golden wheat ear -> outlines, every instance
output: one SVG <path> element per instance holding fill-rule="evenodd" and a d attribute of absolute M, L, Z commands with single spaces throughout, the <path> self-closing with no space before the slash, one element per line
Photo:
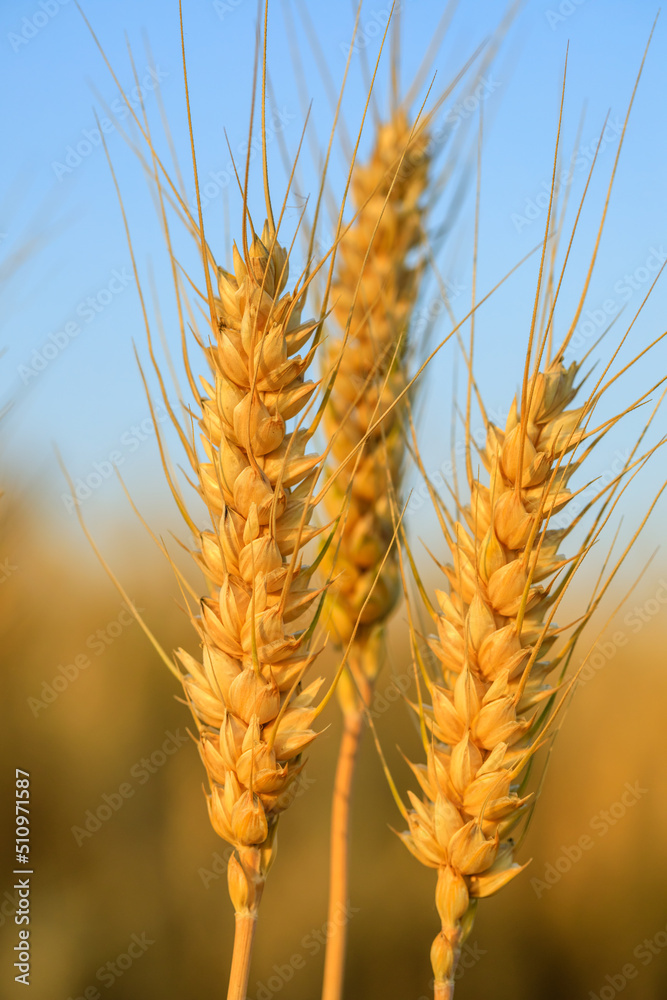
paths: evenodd
<path fill-rule="evenodd" d="M 654 391 L 661 382 L 597 427 L 593 419 L 598 405 L 629 367 L 611 374 L 619 351 L 634 324 L 636 315 L 597 379 L 582 393 L 581 363 L 564 364 L 563 355 L 572 334 L 572 324 L 557 351 L 551 350 L 553 317 L 564 274 L 557 275 L 554 254 L 547 258 L 548 243 L 558 229 L 553 217 L 558 141 L 552 190 L 520 396 L 512 402 L 504 428 L 491 423 L 479 398 L 487 432 L 486 444 L 478 450 L 471 434 L 471 399 L 479 391 L 473 377 L 473 336 L 464 356 L 468 372 L 467 404 L 463 420 L 469 498 L 467 504 L 453 491 L 454 510 L 434 496 L 436 510 L 453 562 L 444 568 L 446 586 L 424 605 L 438 631 L 427 640 L 436 666 L 416 673 L 419 695 L 413 706 L 419 719 L 426 764 L 412 765 L 423 796 L 411 794 L 404 843 L 420 863 L 437 871 L 436 904 L 442 927 L 431 948 L 435 1000 L 451 1000 L 461 946 L 472 925 L 477 901 L 500 890 L 526 866 L 515 862 L 516 841 L 510 834 L 529 819 L 535 801 L 525 782 L 528 766 L 554 729 L 574 688 L 576 674 L 567 682 L 564 674 L 578 640 L 655 506 L 655 499 L 626 548 L 612 566 L 610 549 L 591 600 L 577 621 L 558 628 L 554 618 L 581 565 L 598 546 L 628 484 L 664 442 L 640 452 L 643 433 L 619 476 L 601 488 L 588 506 L 593 520 L 575 552 L 560 553 L 571 534 L 568 505 L 578 492 L 569 483 L 602 438 Z M 583 294 L 588 287 L 609 200 L 607 196 Z M 410 615 L 413 647 L 420 639 Z M 424 473 L 416 439 L 412 448 Z M 659 402 L 646 424 L 655 418 Z"/>
<path fill-rule="evenodd" d="M 422 197 L 428 185 L 428 157 L 415 141 L 415 126 L 399 113 L 388 124 L 380 128 L 369 163 L 356 165 L 352 178 L 352 195 L 357 215 L 340 244 L 332 288 L 333 315 L 341 334 L 328 340 L 324 365 L 335 373 L 324 417 L 324 432 L 331 443 L 330 460 L 333 467 L 346 463 L 324 499 L 330 518 L 344 510 L 334 544 L 330 547 L 325 568 L 338 576 L 327 603 L 326 622 L 333 641 L 345 647 L 354 634 L 346 670 L 336 690 L 343 712 L 343 732 L 333 798 L 330 870 L 329 913 L 333 930 L 326 945 L 323 1000 L 338 1000 L 342 994 L 346 929 L 335 917 L 347 903 L 349 893 L 347 858 L 350 820 L 349 805 L 356 761 L 363 728 L 363 709 L 371 703 L 375 680 L 386 658 L 384 631 L 386 622 L 400 595 L 393 521 L 389 498 L 393 489 L 399 490 L 404 461 L 403 432 L 404 406 L 389 407 L 407 389 L 407 329 L 418 292 L 420 262 L 408 264 L 409 255 L 423 244 Z M 402 178 L 401 171 L 411 152 L 409 168 Z"/>
<path fill-rule="evenodd" d="M 178 668 L 162 650 L 160 654 L 180 679 L 197 725 L 199 750 L 209 778 L 208 809 L 213 828 L 235 848 L 228 869 L 229 893 L 236 912 L 236 932 L 228 988 L 229 1000 L 246 998 L 253 937 L 265 880 L 275 854 L 277 823 L 298 792 L 304 751 L 316 737 L 318 679 L 305 679 L 319 652 L 316 634 L 322 603 L 322 590 L 309 584 L 314 567 L 304 565 L 304 547 L 324 529 L 312 524 L 316 486 L 324 458 L 306 451 L 312 434 L 306 422 L 315 404 L 318 383 L 306 380 L 324 317 L 303 318 L 308 280 L 289 283 L 290 246 L 280 236 L 289 187 L 279 213 L 271 205 L 267 165 L 265 105 L 268 4 L 264 7 L 263 35 L 258 41 L 249 129 L 252 140 L 257 82 L 261 79 L 261 125 L 266 223 L 258 232 L 248 210 L 250 151 L 238 178 L 244 207 L 230 271 L 217 266 L 205 236 L 190 110 L 183 19 L 181 37 L 192 163 L 197 193 L 197 209 L 191 214 L 154 147 L 144 110 L 134 117 L 146 146 L 142 162 L 152 182 L 172 269 L 185 367 L 193 401 L 173 406 L 155 347 L 125 213 L 122 209 L 141 302 L 150 359 L 160 393 L 187 460 L 189 481 L 207 513 L 208 525 L 200 526 L 201 504 L 192 505 L 171 467 L 162 429 L 154 422 L 166 479 L 192 538 L 189 549 L 206 582 L 197 594 L 179 573 L 179 581 L 201 649 L 199 657 L 177 650 Z M 170 207 L 198 244 L 203 270 L 202 293 L 177 264 L 167 217 Z M 190 288 L 196 297 L 197 320 L 188 303 Z M 200 387 L 195 373 L 206 372 Z"/>
<path fill-rule="evenodd" d="M 200 751 L 209 779 L 208 809 L 213 827 L 234 849 L 228 872 L 229 893 L 236 912 L 236 933 L 229 984 L 229 1000 L 245 999 L 253 938 L 264 883 L 273 859 L 278 819 L 298 792 L 303 752 L 316 736 L 314 701 L 320 681 L 302 683 L 317 654 L 312 644 L 321 592 L 309 586 L 310 570 L 302 564 L 302 549 L 318 530 L 309 526 L 314 511 L 313 496 L 322 457 L 305 453 L 309 435 L 302 426 L 313 402 L 316 385 L 303 380 L 313 354 L 307 347 L 317 334 L 319 320 L 303 321 L 304 287 L 288 291 L 289 248 L 278 239 L 283 214 L 273 217 L 266 160 L 265 106 L 267 17 L 265 6 L 262 61 L 261 125 L 267 222 L 258 234 L 248 214 L 249 158 L 241 181 L 245 208 L 239 249 L 234 247 L 232 271 L 217 269 L 216 289 L 212 289 L 209 263 L 201 237 L 211 329 L 204 355 L 211 374 L 197 403 L 204 455 L 192 464 L 198 491 L 210 514 L 210 528 L 198 533 L 194 555 L 213 587 L 210 596 L 203 596 L 195 622 L 202 644 L 201 660 L 179 653 L 186 675 L 183 685 L 198 724 Z M 316 611 L 310 628 L 298 625 L 308 610 Z M 200 210 L 199 233 L 204 233 Z"/>

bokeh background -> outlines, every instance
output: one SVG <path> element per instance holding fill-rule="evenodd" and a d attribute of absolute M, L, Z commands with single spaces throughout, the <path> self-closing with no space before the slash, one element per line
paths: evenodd
<path fill-rule="evenodd" d="M 3 674 L 0 927 L 0 996 L 21 996 L 13 980 L 13 773 L 18 766 L 32 775 L 32 996 L 58 1000 L 88 996 L 186 998 L 224 992 L 234 923 L 224 878 L 225 846 L 209 828 L 201 787 L 203 775 L 179 693 L 84 541 L 53 445 L 76 482 L 97 484 L 80 491 L 81 511 L 126 589 L 166 648 L 194 643 L 169 566 L 132 512 L 109 465 L 112 454 L 142 513 L 161 536 L 181 530 L 162 473 L 132 345 L 146 360 L 145 331 L 119 208 L 95 121 L 109 116 L 108 147 L 122 192 L 151 323 L 162 317 L 165 340 L 177 356 L 178 334 L 170 272 L 150 187 L 131 144 L 138 139 L 118 90 L 134 87 L 130 44 L 159 152 L 170 158 L 160 116 L 168 121 L 191 203 L 195 193 L 189 158 L 177 3 L 152 0 L 83 4 L 118 78 L 114 82 L 74 2 L 16 0 L 0 7 L 3 156 L 0 166 L 0 404 L 13 403 L 0 428 L 2 472 L 0 607 Z M 667 770 L 664 751 L 666 609 L 665 502 L 661 500 L 589 634 L 598 651 L 564 720 L 521 857 L 534 859 L 526 874 L 479 910 L 458 989 L 461 998 L 664 997 L 667 993 Z M 527 0 L 507 29 L 491 66 L 473 65 L 439 111 L 451 128 L 438 162 L 449 178 L 433 220 L 444 235 L 436 256 L 456 317 L 465 316 L 471 299 L 476 145 L 481 103 L 484 117 L 477 295 L 485 294 L 543 238 L 566 50 L 570 43 L 561 155 L 574 158 L 568 218 L 572 224 L 598 135 L 610 117 L 571 256 L 555 325 L 562 336 L 579 299 L 632 89 L 656 12 L 652 3 Z M 437 928 L 432 874 L 419 868 L 388 828 L 400 823 L 372 744 L 366 740 L 356 796 L 348 996 L 418 1000 L 429 995 L 428 947 Z M 605 327 L 605 302 L 623 315 L 593 357 L 606 358 L 641 306 L 667 250 L 667 202 L 665 198 L 667 37 L 663 16 L 656 28 L 627 131 L 599 255 L 572 357 L 588 350 Z M 318 997 L 323 958 L 329 801 L 339 724 L 333 706 L 306 768 L 307 788 L 280 823 L 280 855 L 266 890 L 249 997 Z M 229 235 L 240 232 L 240 203 L 229 165 L 247 143 L 257 12 L 252 0 L 183 2 L 194 130 L 208 237 L 220 261 L 229 260 Z M 286 226 L 293 230 L 306 197 L 317 189 L 317 150 L 325 146 L 332 115 L 322 65 L 339 87 L 355 20 L 349 4 L 304 3 L 321 48 L 314 47 L 297 5 L 275 1 L 271 7 L 269 63 L 276 128 L 269 150 L 275 199 L 285 192 L 284 148 L 294 156 L 311 99 L 310 123 L 297 182 L 287 201 Z M 502 417 L 519 382 L 539 262 L 534 254 L 478 313 L 476 372 L 489 411 Z M 438 354 L 419 386 L 420 438 L 429 475 L 447 474 L 452 397 L 458 392 L 456 352 L 450 344 Z M 399 608 L 392 625 L 391 659 L 379 688 L 377 725 L 399 785 L 410 782 L 394 744 L 416 753 L 418 742 L 408 710 L 393 694 L 408 661 L 405 610 Z M 500 4 L 462 0 L 433 63 L 431 104 L 503 18 Z M 389 3 L 365 0 L 343 105 L 343 119 L 351 136 L 359 129 L 366 91 L 364 61 L 375 62 Z M 421 64 L 443 9 L 432 0 L 404 0 L 400 73 L 406 86 Z M 666 374 L 667 352 L 660 344 L 619 382 L 600 417 L 627 406 Z M 623 495 L 620 541 L 628 541 L 665 475 L 660 453 Z M 634 323 L 618 368 L 664 332 L 667 300 L 660 280 Z M 428 585 L 438 583 L 419 540 L 445 555 L 417 475 L 407 523 Z M 630 450 L 648 415 L 643 409 L 623 420 L 591 460 L 589 477 L 603 476 Z M 451 328 L 432 276 L 417 315 L 420 329 L 436 344 Z M 603 554 L 593 554 L 559 619 L 580 611 Z M 345 179 L 345 150 L 335 142 L 330 191 L 339 198 Z M 388 113 L 389 50 L 377 76 L 377 110 Z M 120 806 L 89 837 L 78 831 L 108 800 Z M 198 278 L 195 250 L 176 230 L 178 260 Z M 251 162 L 251 209 L 261 215 L 259 157 Z M 144 954 L 122 969 L 133 934 L 145 943 Z M 619 600 L 645 569 L 628 602 L 605 624 Z M 658 442 L 666 426 L 659 413 L 646 444 Z M 362 157 L 372 141 L 372 111 L 360 147 Z M 430 71 L 415 103 L 418 108 L 432 79 Z M 164 423 L 166 439 L 178 460 L 177 444 Z M 482 72 L 484 99 L 474 98 Z M 322 241 L 333 231 L 325 215 Z"/>

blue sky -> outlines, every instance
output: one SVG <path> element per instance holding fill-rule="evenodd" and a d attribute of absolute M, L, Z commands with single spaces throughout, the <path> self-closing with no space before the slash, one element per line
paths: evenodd
<path fill-rule="evenodd" d="M 166 497 L 132 344 L 146 357 L 144 327 L 120 213 L 95 120 L 100 117 L 122 190 L 144 288 L 152 271 L 169 343 L 175 350 L 178 338 L 168 266 L 148 186 L 136 158 L 109 116 L 110 106 L 127 127 L 130 117 L 73 0 L 17 0 L 0 8 L 0 84 L 3 94 L 4 155 L 0 164 L 0 261 L 8 261 L 25 240 L 41 234 L 41 243 L 2 289 L 2 397 L 16 400 L 4 432 L 3 451 L 18 490 L 37 492 L 61 531 L 73 523 L 52 447 L 56 441 L 75 479 L 117 461 L 134 492 L 162 509 Z M 484 127 L 478 291 L 482 295 L 543 238 L 544 192 L 550 183 L 564 61 L 569 42 L 567 87 L 561 141 L 565 161 L 577 149 L 572 175 L 570 222 L 586 180 L 588 165 L 607 114 L 608 123 L 561 298 L 557 329 L 564 331 L 581 290 L 632 87 L 657 9 L 651 2 L 526 0 L 483 83 Z M 667 160 L 667 19 L 657 24 L 625 140 L 598 263 L 589 293 L 578 343 L 586 351 L 611 316 L 626 307 L 612 337 L 640 306 L 667 246 L 664 164 Z M 240 215 L 225 134 L 238 160 L 247 138 L 257 8 L 253 0 L 184 0 L 185 35 L 199 173 L 206 196 L 205 221 L 209 240 L 222 263 L 227 256 L 226 216 L 237 233 Z M 82 4 L 126 92 L 135 86 L 125 38 L 130 42 L 157 145 L 168 156 L 160 122 L 158 90 L 182 161 L 189 198 L 195 195 L 188 149 L 177 2 L 121 0 Z M 313 129 L 323 144 L 332 116 L 320 70 L 323 58 L 337 87 L 342 77 L 353 24 L 352 5 L 305 1 L 323 51 L 312 51 L 292 0 L 295 29 L 286 27 L 282 0 L 274 0 L 270 14 L 269 65 L 277 115 L 274 120 L 291 155 L 296 151 L 304 119 L 288 34 L 302 53 Z M 490 410 L 503 413 L 521 378 L 517 360 L 526 342 L 537 272 L 535 256 L 479 312 L 477 374 Z M 470 308 L 475 159 L 459 162 L 456 220 L 438 260 L 459 317 Z M 486 0 L 462 1 L 434 64 L 437 96 L 502 17 L 502 5 Z M 433 364 L 423 385 L 422 439 L 428 469 L 440 469 L 449 432 L 453 350 L 445 348 Z M 343 107 L 347 129 L 354 135 L 360 124 L 365 88 L 361 55 L 374 62 L 388 8 L 387 0 L 366 0 Z M 431 0 L 403 0 L 402 81 L 412 80 L 437 25 L 442 5 Z M 479 117 L 474 68 L 441 108 L 465 151 L 473 148 Z M 666 294 L 662 279 L 632 330 L 625 358 L 665 330 Z M 612 405 L 630 401 L 667 371 L 667 349 L 662 345 L 620 383 Z M 103 525 L 123 501 L 117 485 L 105 475 L 85 507 Z M 315 192 L 317 174 L 306 142 L 298 188 L 288 200 L 287 227 L 294 226 L 302 196 Z M 636 416 L 601 450 L 597 471 L 606 469 L 636 435 L 642 416 Z M 448 332 L 433 285 L 427 285 L 423 306 L 434 338 Z M 275 201 L 282 198 L 285 175 L 278 140 L 269 144 Z M 377 76 L 378 107 L 387 113 L 389 50 Z M 335 145 L 330 179 L 336 195 L 342 190 L 345 157 Z M 251 165 L 251 206 L 261 215 L 261 176 L 257 158 Z M 635 496 L 642 500 L 661 480 L 658 461 Z M 181 259 L 196 273 L 197 262 L 191 247 L 182 242 Z M 369 126 L 360 147 L 362 157 L 373 134 Z"/>

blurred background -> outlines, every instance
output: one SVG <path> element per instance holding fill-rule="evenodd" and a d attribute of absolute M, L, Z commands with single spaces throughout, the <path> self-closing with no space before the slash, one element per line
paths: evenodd
<path fill-rule="evenodd" d="M 68 0 L 18 0 L 0 7 L 5 154 L 0 165 L 0 406 L 13 404 L 0 425 L 0 644 L 5 682 L 2 706 L 2 883 L 0 887 L 0 996 L 20 996 L 14 977 L 13 769 L 31 771 L 33 996 L 50 1000 L 99 996 L 186 998 L 225 990 L 234 921 L 225 881 L 226 847 L 207 823 L 202 771 L 179 692 L 93 555 L 76 522 L 76 502 L 117 575 L 166 649 L 196 646 L 169 566 L 133 513 L 111 468 L 116 464 L 141 512 L 158 535 L 184 534 L 164 480 L 133 346 L 146 362 L 146 334 L 122 218 L 97 126 L 102 127 L 125 204 L 149 320 L 177 357 L 179 334 L 168 258 L 127 103 L 140 112 L 129 43 L 158 152 L 172 162 L 162 120 L 168 121 L 190 204 L 194 205 L 177 3 L 82 4 L 117 77 L 114 81 L 75 4 Z M 532 865 L 509 888 L 480 907 L 456 995 L 467 998 L 664 997 L 667 993 L 667 771 L 663 749 L 667 583 L 665 502 L 662 498 L 588 633 L 597 646 L 556 741 L 538 809 L 520 855 Z M 484 110 L 477 295 L 483 296 L 543 239 L 566 51 L 570 48 L 560 149 L 572 173 L 566 222 L 573 224 L 596 144 L 609 115 L 556 314 L 556 332 L 565 334 L 581 293 L 632 91 L 656 12 L 651 2 L 527 0 L 507 27 L 490 66 L 480 54 L 439 108 L 437 121 L 448 126 L 436 166 L 447 182 L 433 212 L 438 264 L 455 317 L 464 317 L 471 302 L 477 133 Z M 640 309 L 667 254 L 667 200 L 664 191 L 667 28 L 657 23 L 625 138 L 598 259 L 571 352 L 572 360 L 591 349 L 613 315 L 623 314 L 592 357 L 606 360 L 632 322 L 616 371 L 664 332 L 667 302 L 661 279 Z M 348 996 L 422 1000 L 430 995 L 429 944 L 438 928 L 432 872 L 422 870 L 388 828 L 401 825 L 370 739 L 365 743 L 356 795 Z M 333 706 L 308 760 L 304 791 L 281 821 L 279 854 L 264 899 L 248 997 L 308 1000 L 319 995 L 326 903 L 329 799 L 340 728 Z M 220 262 L 229 262 L 230 235 L 240 233 L 240 202 L 231 163 L 245 160 L 258 9 L 250 0 L 183 3 L 192 114 L 207 236 Z M 284 152 L 293 158 L 312 102 L 298 179 L 287 199 L 285 227 L 292 234 L 307 195 L 313 202 L 332 118 L 326 74 L 340 87 L 355 22 L 351 5 L 276 2 L 271 7 L 269 46 L 271 141 L 268 146 L 275 203 L 281 202 L 286 184 Z M 478 312 L 476 375 L 489 412 L 502 423 L 520 379 L 540 261 L 534 253 Z M 500 4 L 461 0 L 412 106 L 432 105 L 504 19 Z M 419 384 L 420 438 L 428 475 L 448 480 L 451 400 L 464 389 L 452 344 L 438 354 Z M 409 665 L 404 607 L 392 623 L 392 658 L 379 684 L 376 723 L 400 788 L 411 784 L 396 744 L 415 759 L 419 743 L 410 714 L 396 693 Z M 390 4 L 365 0 L 342 107 L 346 129 L 355 138 L 361 124 L 368 66 L 376 61 Z M 443 6 L 429 0 L 402 2 L 401 83 L 406 91 L 436 34 Z M 607 533 L 627 544 L 665 476 L 659 453 L 624 494 Z M 631 404 L 667 373 L 667 351 L 661 343 L 624 375 L 600 409 L 600 421 Z M 441 585 L 420 542 L 446 557 L 420 478 L 412 473 L 408 526 L 427 585 Z M 644 407 L 626 418 L 597 450 L 580 485 L 618 470 L 648 419 Z M 428 277 L 415 321 L 433 347 L 452 329 L 435 278 Z M 605 553 L 601 542 L 558 617 L 564 622 L 579 613 Z M 347 173 L 344 148 L 335 140 L 330 173 L 332 196 L 340 198 Z M 389 113 L 389 48 L 377 72 L 377 115 Z M 176 227 L 178 259 L 198 282 L 196 250 Z M 251 157 L 251 211 L 261 217 L 261 158 Z M 373 139 L 373 107 L 359 145 L 362 159 Z M 658 442 L 666 428 L 659 412 L 644 446 Z M 74 497 L 56 461 L 56 446 L 77 488 Z M 176 462 L 179 447 L 165 420 L 160 425 Z M 325 246 L 335 228 L 326 213 L 320 237 Z M 609 616 L 645 568 L 627 603 Z M 293 274 L 304 260 L 296 242 Z"/>

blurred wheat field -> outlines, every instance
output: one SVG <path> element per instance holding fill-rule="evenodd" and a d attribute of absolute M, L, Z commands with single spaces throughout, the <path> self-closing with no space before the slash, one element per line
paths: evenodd
<path fill-rule="evenodd" d="M 133 624 L 35 717 L 29 704 L 86 645 L 88 638 L 118 619 L 120 603 L 82 546 L 77 553 L 85 574 L 73 566 L 70 554 L 47 540 L 25 511 L 14 523 L 24 570 L 11 581 L 15 615 L 2 644 L 8 676 L 2 735 L 4 761 L 32 772 L 35 808 L 33 848 L 38 879 L 34 893 L 35 996 L 76 997 L 93 985 L 108 995 L 96 973 L 125 952 L 133 933 L 155 942 L 109 989 L 109 995 L 127 999 L 145 995 L 190 996 L 209 988 L 231 943 L 233 919 L 225 897 L 225 846 L 207 825 L 196 749 L 190 740 L 163 763 L 159 753 L 168 733 L 185 736 L 184 711 Z M 667 780 L 655 734 L 660 732 L 666 688 L 663 657 L 664 621 L 656 614 L 633 638 L 632 652 L 622 647 L 577 695 L 556 745 L 543 797 L 525 848 L 533 863 L 503 899 L 492 900 L 479 917 L 471 941 L 464 986 L 470 996 L 529 997 L 585 996 L 633 958 L 634 949 L 664 930 L 667 883 L 662 849 L 667 833 Z M 377 989 L 381 995 L 416 998 L 429 995 L 430 969 L 422 944 L 434 922 L 434 906 L 424 906 L 430 883 L 386 828 L 392 803 L 376 757 L 365 752 L 360 766 L 352 874 L 355 892 L 349 975 L 362 997 Z M 335 733 L 327 733 L 306 764 L 307 783 L 281 828 L 281 855 L 264 899 L 266 931 L 258 939 L 249 995 L 262 1000 L 261 986 L 284 976 L 279 994 L 305 1000 L 317 994 L 321 975 L 329 793 L 336 752 Z M 175 593 L 154 587 L 165 573 L 131 521 L 118 538 L 127 586 L 161 632 L 179 642 L 185 626 L 172 611 Z M 128 781 L 136 792 L 90 837 L 78 844 L 72 831 Z M 662 996 L 667 980 L 666 964 L 658 953 L 628 995 L 649 999 Z M 412 724 L 401 702 L 392 701 L 377 722 L 391 719 L 403 747 L 416 739 Z M 595 845 L 570 866 L 561 860 L 587 833 Z M 636 803 L 615 818 L 627 783 L 645 790 Z M 404 653 L 397 621 L 392 632 L 393 667 L 399 674 Z M 4 906 L 3 967 L 10 965 L 13 940 Z M 295 894 L 291 864 L 297 854 L 306 860 L 303 880 Z M 54 595 L 35 612 L 31 596 L 38 577 L 42 593 Z M 137 548 L 126 550 L 128 534 L 142 551 L 142 573 L 133 570 Z M 635 599 L 641 606 L 655 591 L 648 582 Z M 11 848 L 13 830 L 5 824 L 5 853 Z M 142 761 L 157 752 L 151 777 Z M 296 955 L 298 959 L 288 983 L 284 970 Z M 282 915 L 285 897 L 290 899 L 289 920 Z M 2 904 L 13 894 L 7 877 Z M 3 795 L 12 796 L 6 768 Z"/>
<path fill-rule="evenodd" d="M 95 146 L 60 178 L 53 167 L 94 119 L 79 98 L 87 71 L 110 103 L 116 95 L 72 6 L 53 0 L 43 22 L 29 2 L 0 15 L 13 63 L 1 71 L 24 87 L 23 107 L 62 69 L 61 99 L 77 94 L 57 129 L 58 104 L 32 118 L 49 151 L 45 157 L 11 112 L 14 171 L 22 148 L 30 166 L 23 184 L 56 203 L 66 222 L 38 246 L 34 272 L 24 266 L 3 288 L 1 405 L 15 404 L 0 425 L 2 464 L 0 511 L 0 637 L 5 678 L 2 720 L 2 854 L 13 857 L 13 769 L 31 773 L 31 932 L 33 996 L 66 1000 L 224 994 L 235 926 L 225 871 L 231 850 L 208 823 L 196 733 L 187 704 L 80 534 L 73 511 L 76 499 L 127 592 L 165 649 L 199 650 L 171 569 L 132 513 L 110 468 L 117 463 L 139 508 L 162 539 L 177 523 L 161 473 L 157 444 L 130 343 L 142 343 L 143 329 L 126 245 L 103 154 Z M 597 645 L 563 714 L 552 754 L 541 751 L 534 770 L 547 776 L 519 859 L 532 863 L 507 889 L 481 906 L 457 969 L 457 997 L 611 999 L 618 994 L 643 1000 L 667 996 L 667 777 L 661 740 L 666 693 L 667 575 L 664 497 L 624 574 L 616 581 L 589 633 Z M 609 12 L 528 2 L 497 71 L 501 101 L 484 100 L 489 129 L 483 161 L 506 165 L 483 173 L 479 275 L 484 292 L 541 239 L 546 217 L 537 192 L 550 173 L 562 59 L 571 30 L 574 103 L 590 89 L 595 114 L 614 85 L 612 124 L 625 108 L 654 13 L 647 3 Z M 369 733 L 365 733 L 353 800 L 348 928 L 347 996 L 427 1000 L 434 990 L 427 946 L 438 923 L 431 874 L 416 865 L 392 831 L 402 825 Z M 309 1000 L 320 995 L 327 930 L 326 894 L 331 790 L 338 750 L 341 717 L 334 698 L 319 721 L 322 734 L 308 750 L 299 792 L 280 824 L 278 857 L 265 891 L 248 986 L 248 1000 Z M 660 262 L 667 215 L 661 178 L 664 27 L 659 23 L 627 140 L 628 170 L 620 172 L 604 250 L 574 348 L 584 354 L 601 332 L 596 310 L 638 309 Z M 255 6 L 242 2 L 185 9 L 195 120 L 207 224 L 226 267 L 239 192 L 221 178 L 224 115 L 211 116 L 214 69 L 206 60 L 206 35 L 229 54 L 230 75 L 254 50 Z M 145 22 L 160 72 L 146 56 L 145 104 L 165 100 L 169 120 L 184 122 L 177 11 L 148 2 L 140 12 L 124 0 L 96 21 L 114 65 L 123 65 L 122 26 L 129 24 L 133 44 Z M 508 343 L 522 356 L 532 281 L 520 274 L 478 314 L 479 378 L 492 418 L 502 421 L 521 376 L 508 362 Z M 393 775 L 408 787 L 407 757 L 420 751 L 419 729 L 403 697 L 412 673 L 406 608 L 402 603 L 389 624 L 388 661 L 377 682 L 370 708 Z M 135 155 L 111 129 L 107 137 L 138 239 L 140 266 L 160 288 L 166 340 L 177 354 L 178 333 L 156 248 L 161 236 Z M 428 474 L 450 482 L 453 468 L 448 437 L 455 353 L 454 345 L 427 370 L 418 407 Z M 470 301 L 474 187 L 468 178 L 453 218 L 441 265 L 454 310 L 463 316 Z M 421 542 L 447 558 L 422 480 L 413 470 L 406 524 L 427 592 L 443 585 Z M 291 67 L 270 82 L 286 94 L 268 150 L 273 173 L 282 179 L 281 143 L 294 152 L 304 119 Z M 0 888 L 0 996 L 21 996 L 13 977 L 16 893 L 8 861 Z M 334 12 L 306 3 L 336 74 L 344 69 L 349 24 L 337 27 Z M 404 5 L 406 66 L 418 65 L 423 33 L 438 21 L 440 4 Z M 624 531 L 637 524 L 665 474 L 661 453 L 627 494 Z M 665 296 L 659 283 L 621 359 L 628 360 L 664 330 Z M 606 475 L 631 449 L 644 423 L 635 413 L 591 466 L 589 478 Z M 480 39 L 474 15 L 465 3 L 442 72 Z M 384 10 L 364 6 L 357 55 L 376 58 Z M 442 340 L 446 312 L 434 281 L 414 314 Z M 628 400 L 664 375 L 665 348 L 636 368 Z M 557 618 L 571 621 L 586 603 L 594 568 L 576 580 Z M 231 145 L 238 152 L 244 142 L 252 67 L 245 66 L 246 103 L 231 115 Z M 570 144 L 596 136 L 605 113 L 577 129 L 578 104 L 564 127 Z M 622 64 L 617 82 L 605 76 L 595 42 L 599 32 Z M 536 50 L 545 52 L 543 90 L 549 129 L 536 121 Z M 467 113 L 465 87 L 450 112 L 474 139 L 479 106 Z M 306 167 L 288 210 L 295 225 L 315 170 Z M 54 437 L 81 492 L 73 498 L 52 454 Z M 8 260 L 16 245 L 16 213 L 0 198 L 4 210 Z M 326 133 L 324 83 L 314 85 L 316 126 Z M 319 661 L 329 683 L 341 657 L 330 647 Z M 653 554 L 652 560 L 621 610 L 603 623 Z M 76 70 L 63 57 L 77 46 L 91 51 Z M 355 67 L 349 100 L 363 93 L 363 70 Z M 501 13 L 485 2 L 479 21 L 495 25 Z M 63 341 L 50 337 L 69 320 L 80 328 Z M 273 44 L 279 51 L 286 31 L 276 13 Z M 582 269 L 586 251 L 573 251 L 572 269 Z M 54 299 L 44 320 L 44 300 L 42 284 Z M 261 190 L 260 156 L 250 172 Z M 331 167 L 334 186 L 344 175 L 340 163 Z M 300 35 L 305 59 L 318 60 Z M 579 194 L 587 174 L 574 170 Z M 581 223 L 589 239 L 598 221 Z M 604 181 L 592 194 L 604 201 Z"/>

